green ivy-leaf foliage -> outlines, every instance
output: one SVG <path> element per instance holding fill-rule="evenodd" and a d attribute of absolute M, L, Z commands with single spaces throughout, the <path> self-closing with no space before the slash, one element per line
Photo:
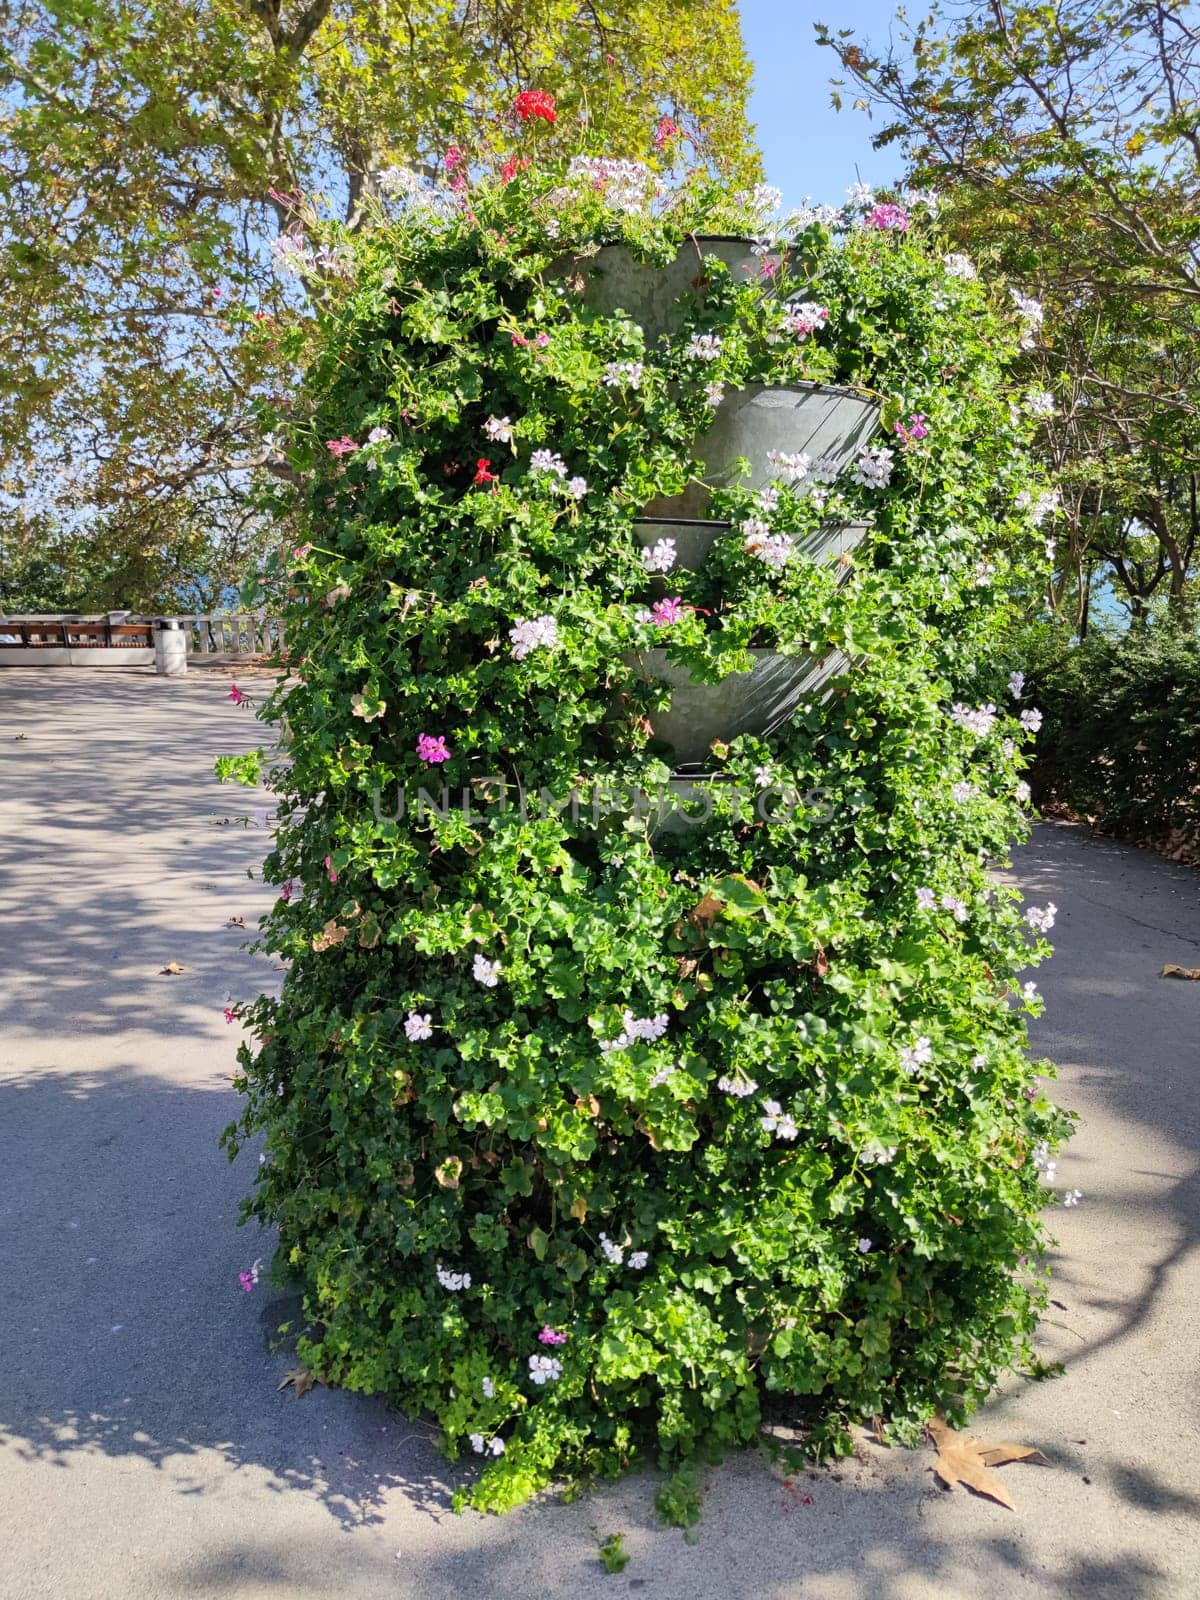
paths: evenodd
<path fill-rule="evenodd" d="M 295 401 L 291 445 L 310 542 L 280 574 L 293 665 L 263 713 L 286 728 L 285 756 L 272 771 L 281 824 L 266 875 L 286 889 L 266 921 L 265 944 L 287 964 L 282 993 L 251 1008 L 258 1046 L 243 1052 L 245 1110 L 227 1145 L 264 1135 L 267 1155 L 246 1213 L 274 1226 L 319 1335 L 300 1355 L 323 1379 L 436 1413 L 447 1452 L 482 1456 L 469 1503 L 501 1510 L 562 1477 L 616 1474 L 648 1458 L 674 1470 L 756 1438 L 769 1396 L 806 1420 L 815 1452 L 838 1449 L 848 1420 L 881 1415 L 904 1438 L 936 1407 L 961 1420 L 1006 1367 L 1027 1357 L 1039 1302 L 1043 1160 L 1067 1129 L 1027 1059 L 1021 969 L 1047 950 L 986 871 L 1022 830 L 1019 705 L 987 655 L 1016 592 L 1036 578 L 1043 541 L 1026 508 L 1043 492 L 1024 456 L 1029 424 L 1004 375 L 1019 335 L 1006 300 L 943 260 L 932 224 L 877 228 L 864 216 L 795 217 L 782 247 L 739 281 L 702 253 L 677 334 L 650 346 L 632 317 L 593 313 L 581 292 L 597 245 L 623 239 L 645 260 L 669 261 L 690 231 L 737 231 L 728 200 L 699 186 L 637 205 L 616 179 L 527 172 L 506 186 L 481 182 L 451 202 L 426 193 L 340 250 L 345 292 L 327 302 L 319 355 Z M 712 510 L 731 524 L 700 571 L 648 574 L 631 523 L 648 498 L 682 489 L 722 387 L 817 381 L 865 389 L 885 407 L 890 482 L 849 471 L 804 498 L 783 469 L 775 494 L 723 491 Z M 803 654 L 841 647 L 853 666 L 774 735 L 714 744 L 711 820 L 668 831 L 627 803 L 597 815 L 535 803 L 604 785 L 627 796 L 656 791 L 673 769 L 650 727 L 669 692 L 639 673 L 636 651 L 658 645 L 707 682 L 746 666 L 748 647 Z M 850 565 L 757 559 L 752 521 L 784 536 L 857 519 L 873 526 Z M 997 710 L 964 722 L 953 685 L 982 670 Z M 733 786 L 791 790 L 801 802 L 734 814 Z M 828 312 L 805 334 L 787 320 L 801 301 Z M 664 596 L 684 602 L 677 621 L 660 627 L 649 609 Z M 518 625 L 552 618 L 526 652 Z"/>

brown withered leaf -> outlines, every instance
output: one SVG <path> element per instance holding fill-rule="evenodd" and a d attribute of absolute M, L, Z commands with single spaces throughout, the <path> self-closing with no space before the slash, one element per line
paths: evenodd
<path fill-rule="evenodd" d="M 938 1452 L 932 1471 L 948 1490 L 960 1483 L 979 1494 L 990 1498 L 1014 1512 L 1016 1507 L 1004 1484 L 990 1472 L 988 1468 L 1019 1460 L 1035 1460 L 1050 1465 L 1038 1448 L 1008 1442 L 992 1444 L 955 1431 L 940 1417 L 936 1417 L 927 1425 Z"/>
<path fill-rule="evenodd" d="M 317 1384 L 323 1385 L 324 1381 L 304 1367 L 297 1367 L 286 1372 L 283 1379 L 277 1387 L 277 1392 L 291 1385 L 296 1398 L 301 1397 Z"/>
<path fill-rule="evenodd" d="M 458 1188 L 463 1166 L 462 1160 L 457 1157 L 448 1157 L 435 1167 L 434 1173 L 436 1181 L 441 1188 L 453 1190 Z"/>
<path fill-rule="evenodd" d="M 1200 969 L 1191 969 L 1173 964 L 1168 964 L 1163 967 L 1160 977 L 1169 977 L 1187 980 L 1200 981 Z"/>
<path fill-rule="evenodd" d="M 338 924 L 335 919 L 330 919 L 324 926 L 322 933 L 313 937 L 312 946 L 315 952 L 322 952 L 343 942 L 347 936 L 349 929 Z"/>
<path fill-rule="evenodd" d="M 588 1202 L 585 1196 L 577 1196 L 573 1201 L 570 1208 L 570 1216 L 580 1222 L 585 1222 L 588 1211 Z"/>
<path fill-rule="evenodd" d="M 600 1103 L 594 1094 L 590 1094 L 585 1098 L 577 1098 L 574 1104 L 576 1108 L 593 1118 L 598 1117 L 600 1112 Z"/>
<path fill-rule="evenodd" d="M 172 960 L 164 966 L 160 971 L 160 975 L 176 975 L 180 974 L 185 970 L 184 966 Z"/>

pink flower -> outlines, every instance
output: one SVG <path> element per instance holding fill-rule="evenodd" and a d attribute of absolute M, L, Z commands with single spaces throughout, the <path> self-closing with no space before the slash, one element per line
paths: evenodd
<path fill-rule="evenodd" d="M 548 346 L 550 342 L 550 336 L 544 332 L 538 332 L 535 342 L 539 348 L 544 348 Z"/>
<path fill-rule="evenodd" d="M 538 1341 L 546 1345 L 556 1346 L 564 1344 L 568 1341 L 569 1335 L 565 1332 L 554 1329 L 548 1325 L 544 1325 L 538 1336 Z"/>
<path fill-rule="evenodd" d="M 529 341 L 518 331 L 513 331 L 511 338 L 513 347 L 523 347 L 527 346 Z"/>
<path fill-rule="evenodd" d="M 669 142 L 678 136 L 680 132 L 679 126 L 669 117 L 664 115 L 660 118 L 654 134 L 653 141 L 656 149 L 661 152 Z"/>
<path fill-rule="evenodd" d="M 235 1012 L 229 1007 L 225 1007 L 223 1012 L 224 1018 L 227 1024 L 232 1024 L 235 1020 Z"/>
<path fill-rule="evenodd" d="M 333 865 L 331 856 L 327 855 L 324 862 L 330 883 L 337 883 L 338 879 L 338 874 L 336 869 Z"/>
<path fill-rule="evenodd" d="M 780 264 L 777 258 L 771 257 L 765 257 L 762 261 L 759 270 L 760 276 L 768 281 L 772 280 L 777 273 L 779 269 Z"/>
<path fill-rule="evenodd" d="M 428 764 L 439 764 L 451 759 L 451 752 L 446 744 L 444 735 L 431 736 L 422 732 L 417 741 L 416 752 L 419 758 Z"/>
<path fill-rule="evenodd" d="M 241 705 L 247 700 L 247 696 L 243 693 L 235 683 L 232 683 L 228 698 L 236 705 Z"/>
<path fill-rule="evenodd" d="M 290 878 L 282 886 L 280 890 L 280 899 L 285 903 L 290 901 L 293 891 L 293 883 Z"/>
<path fill-rule="evenodd" d="M 339 440 L 326 440 L 326 446 L 330 453 L 336 457 L 342 457 L 360 449 L 359 444 L 344 434 Z"/>
<path fill-rule="evenodd" d="M 918 441 L 928 437 L 930 431 L 925 414 L 915 413 L 910 415 L 910 426 L 906 427 L 903 423 L 898 421 L 894 427 L 895 433 L 906 443 Z"/>
<path fill-rule="evenodd" d="M 254 1286 L 254 1277 L 250 1271 L 243 1271 L 239 1273 L 239 1281 L 242 1288 L 246 1293 L 251 1293 Z"/>
<path fill-rule="evenodd" d="M 444 160 L 444 166 L 447 173 L 453 173 L 466 162 L 466 154 L 457 144 L 452 144 L 447 150 Z"/>
<path fill-rule="evenodd" d="M 509 157 L 502 165 L 501 172 L 503 181 L 506 185 L 512 182 L 520 171 L 525 170 L 529 165 L 528 157 L 519 159 Z"/>
<path fill-rule="evenodd" d="M 684 608 L 681 597 L 668 597 L 655 602 L 652 608 L 652 617 L 655 624 L 660 628 L 668 626 L 678 621 L 682 617 Z"/>
<path fill-rule="evenodd" d="M 882 230 L 906 231 L 910 225 L 910 216 L 902 206 L 889 203 L 884 203 L 875 206 L 864 220 L 866 226 Z"/>

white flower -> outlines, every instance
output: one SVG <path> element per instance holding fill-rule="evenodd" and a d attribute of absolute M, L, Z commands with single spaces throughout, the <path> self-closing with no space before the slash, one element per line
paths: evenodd
<path fill-rule="evenodd" d="M 943 256 L 943 265 L 948 276 L 962 280 L 974 280 L 977 275 L 976 270 L 969 257 L 961 253 L 950 253 Z"/>
<path fill-rule="evenodd" d="M 859 1161 L 862 1166 L 883 1165 L 890 1164 L 895 1158 L 898 1152 L 898 1147 L 885 1147 L 873 1142 L 863 1148 L 859 1155 Z"/>
<path fill-rule="evenodd" d="M 390 441 L 391 436 L 388 430 L 381 426 L 376 426 L 368 433 L 366 442 L 369 444 L 378 444 Z"/>
<path fill-rule="evenodd" d="M 964 901 L 949 894 L 944 894 L 940 901 L 941 908 L 952 912 L 956 921 L 961 923 L 968 920 L 969 913 L 967 905 Z"/>
<path fill-rule="evenodd" d="M 782 200 L 782 190 L 767 183 L 757 183 L 749 197 L 750 208 L 757 214 L 769 215 L 777 212 Z"/>
<path fill-rule="evenodd" d="M 492 1439 L 489 1447 L 491 1455 L 494 1457 L 502 1456 L 505 1452 L 505 1441 L 497 1435 Z"/>
<path fill-rule="evenodd" d="M 1049 903 L 1045 908 L 1031 907 L 1026 910 L 1025 921 L 1033 931 L 1041 933 L 1049 932 L 1055 924 L 1057 908 L 1053 903 Z"/>
<path fill-rule="evenodd" d="M 757 496 L 758 505 L 764 511 L 769 512 L 778 508 L 780 491 L 773 483 L 760 490 Z"/>
<path fill-rule="evenodd" d="M 533 1383 L 540 1386 L 550 1381 L 556 1381 L 561 1375 L 561 1361 L 556 1357 L 538 1354 L 528 1357 L 529 1375 Z"/>
<path fill-rule="evenodd" d="M 865 1254 L 870 1252 L 873 1247 L 873 1241 L 867 1237 L 860 1237 L 857 1242 L 857 1248 L 859 1252 Z"/>
<path fill-rule="evenodd" d="M 677 557 L 677 548 L 674 539 L 660 539 L 651 547 L 642 550 L 641 557 L 643 566 L 648 573 L 666 573 L 674 567 Z"/>
<path fill-rule="evenodd" d="M 816 331 L 827 321 L 829 314 L 828 308 L 811 301 L 789 304 L 785 309 L 786 314 L 784 324 L 785 329 L 802 339 Z"/>
<path fill-rule="evenodd" d="M 599 1242 L 602 1253 L 610 1264 L 620 1266 L 624 1260 L 624 1249 L 609 1239 L 606 1233 L 601 1232 L 599 1236 Z"/>
<path fill-rule="evenodd" d="M 722 383 L 715 381 L 705 386 L 704 393 L 706 403 L 711 407 L 716 408 L 722 403 L 725 393 L 725 388 Z"/>
<path fill-rule="evenodd" d="M 771 449 L 768 453 L 768 462 L 782 469 L 784 477 L 793 482 L 801 481 L 808 475 L 812 466 L 812 458 L 805 452 L 784 452 Z"/>
<path fill-rule="evenodd" d="M 870 207 L 874 204 L 875 197 L 873 187 L 860 181 L 847 188 L 846 192 L 852 206 Z"/>
<path fill-rule="evenodd" d="M 616 1050 L 625 1049 L 637 1039 L 653 1042 L 662 1037 L 669 1025 L 669 1016 L 665 1013 L 661 1013 L 652 1018 L 636 1018 L 630 1009 L 626 1008 L 623 1013 L 622 1024 L 622 1032 L 613 1040 L 601 1041 L 600 1046 L 601 1051 L 606 1054 Z"/>
<path fill-rule="evenodd" d="M 475 953 L 473 967 L 473 976 L 483 987 L 492 988 L 497 986 L 501 969 L 500 962 L 488 960 L 480 953 Z"/>
<path fill-rule="evenodd" d="M 652 1089 L 664 1085 L 677 1072 L 677 1066 L 673 1064 L 660 1069 L 651 1077 L 649 1085 Z"/>
<path fill-rule="evenodd" d="M 1031 788 L 1028 782 L 1022 780 L 1016 785 L 1015 794 L 1017 799 L 1020 804 L 1024 804 L 1028 803 L 1031 797 Z"/>
<path fill-rule="evenodd" d="M 904 1048 L 900 1054 L 899 1065 L 906 1074 L 913 1076 L 918 1074 L 922 1066 L 928 1065 L 933 1059 L 931 1042 L 927 1036 L 919 1036 L 912 1045 Z"/>
<path fill-rule="evenodd" d="M 751 518 L 740 523 L 740 530 L 744 536 L 744 551 L 776 570 L 781 570 L 793 556 L 794 548 L 789 538 L 784 534 L 771 535 L 767 524 L 759 519 Z"/>
<path fill-rule="evenodd" d="M 743 1077 L 722 1076 L 718 1081 L 717 1085 L 718 1089 L 737 1098 L 746 1098 L 756 1092 L 758 1085 L 754 1080 Z"/>
<path fill-rule="evenodd" d="M 917 906 L 921 909 L 932 909 L 936 903 L 936 896 L 934 890 L 928 887 L 917 888 L 916 895 Z"/>
<path fill-rule="evenodd" d="M 431 1014 L 421 1014 L 411 1010 L 407 1015 L 404 1025 L 404 1029 L 407 1039 L 414 1042 L 430 1038 L 433 1032 Z"/>
<path fill-rule="evenodd" d="M 1049 561 L 1054 561 L 1056 555 L 1057 545 L 1057 541 L 1052 538 L 1045 539 L 1045 550 L 1046 556 Z"/>
<path fill-rule="evenodd" d="M 568 480 L 565 486 L 565 490 L 568 495 L 576 500 L 582 500 L 586 494 L 588 487 L 587 480 L 581 476 L 574 476 Z"/>
<path fill-rule="evenodd" d="M 855 464 L 853 475 L 853 482 L 867 487 L 880 488 L 886 487 L 890 483 L 894 459 L 894 452 L 886 447 L 871 446 L 862 453 Z"/>
<path fill-rule="evenodd" d="M 1083 1191 L 1076 1189 L 1065 1193 L 1062 1198 L 1062 1202 L 1065 1207 L 1071 1207 L 1077 1205 L 1079 1201 L 1083 1198 Z"/>
<path fill-rule="evenodd" d="M 659 182 L 648 166 L 636 160 L 576 155 L 571 158 L 566 175 L 567 184 L 585 188 L 601 195 L 605 202 L 617 210 L 628 213 L 640 210 L 659 192 Z"/>
<path fill-rule="evenodd" d="M 566 463 L 558 453 L 542 448 L 531 453 L 530 470 L 535 476 L 554 476 L 564 480 L 567 475 Z"/>
<path fill-rule="evenodd" d="M 1021 997 L 1024 1003 L 1028 1005 L 1035 1002 L 1040 998 L 1036 985 L 1033 981 L 1028 981 L 1022 986 Z"/>
<path fill-rule="evenodd" d="M 644 1251 L 636 1251 L 631 1254 L 629 1258 L 628 1264 L 631 1269 L 638 1271 L 644 1270 L 649 1260 L 648 1252 Z"/>
<path fill-rule="evenodd" d="M 1035 299 L 1025 295 L 1013 288 L 1011 294 L 1018 314 L 1024 325 L 1023 337 L 1020 342 L 1021 349 L 1029 349 L 1034 347 L 1035 341 L 1034 335 L 1040 330 L 1044 320 L 1044 309 L 1041 303 Z"/>
<path fill-rule="evenodd" d="M 535 619 L 519 619 L 509 631 L 508 637 L 512 642 L 514 659 L 524 659 L 534 650 L 540 648 L 554 648 L 558 642 L 557 622 L 551 614 L 545 614 Z"/>
<path fill-rule="evenodd" d="M 485 1376 L 482 1380 L 482 1391 L 485 1398 L 490 1399 L 494 1397 L 495 1390 L 493 1380 L 489 1377 Z"/>
<path fill-rule="evenodd" d="M 602 383 L 609 387 L 626 387 L 636 390 L 640 388 L 644 373 L 644 363 L 628 360 L 608 363 Z"/>
<path fill-rule="evenodd" d="M 839 474 L 840 467 L 835 457 L 829 456 L 820 457 L 811 467 L 809 474 L 817 483 L 833 484 Z"/>
<path fill-rule="evenodd" d="M 982 1053 L 978 1053 L 972 1057 L 972 1068 L 977 1071 L 983 1070 L 987 1064 L 987 1057 Z"/>
<path fill-rule="evenodd" d="M 766 1100 L 761 1103 L 764 1114 L 760 1119 L 760 1124 L 765 1131 L 775 1133 L 778 1138 L 789 1142 L 795 1140 L 799 1130 L 792 1116 L 783 1112 L 780 1103 L 774 1100 Z"/>
<path fill-rule="evenodd" d="M 1025 682 L 1025 674 L 1019 670 L 1015 670 L 1010 675 L 1008 684 L 1010 695 L 1015 699 L 1019 699 L 1023 691 Z"/>
<path fill-rule="evenodd" d="M 959 724 L 980 737 L 986 736 L 991 730 L 998 714 L 997 707 L 991 703 L 979 708 L 971 709 L 960 703 L 955 703 L 950 714 Z"/>
<path fill-rule="evenodd" d="M 489 417 L 483 426 L 483 431 L 488 439 L 494 442 L 507 444 L 512 442 L 514 435 L 514 427 L 507 415 L 498 419 L 495 415 Z"/>
<path fill-rule="evenodd" d="M 1047 518 L 1056 515 L 1061 507 L 1061 494 L 1057 487 L 1044 491 L 1040 491 L 1036 496 L 1027 490 L 1023 490 L 1015 497 L 1014 504 L 1018 510 L 1028 510 L 1030 520 L 1035 527 L 1039 527 Z"/>
<path fill-rule="evenodd" d="M 475 1453 L 483 1453 L 485 1449 L 485 1442 L 483 1436 L 478 1433 L 471 1433 L 468 1437 L 472 1448 Z"/>
<path fill-rule="evenodd" d="M 470 1288 L 472 1280 L 470 1273 L 454 1273 L 446 1270 L 439 1263 L 436 1268 L 436 1274 L 437 1280 L 441 1287 L 449 1292 L 457 1292 L 461 1290 Z"/>
<path fill-rule="evenodd" d="M 720 357 L 722 350 L 722 341 L 719 335 L 712 333 L 692 334 L 690 342 L 684 353 L 688 357 L 706 361 L 713 361 Z"/>
<path fill-rule="evenodd" d="M 1022 712 L 1019 719 L 1022 727 L 1026 732 L 1036 734 L 1041 728 L 1043 721 L 1043 715 L 1041 711 L 1035 708 L 1031 708 Z"/>
<path fill-rule="evenodd" d="M 1055 402 L 1053 394 L 1047 391 L 1036 391 L 1026 396 L 1026 409 L 1030 415 L 1037 417 L 1049 417 L 1055 414 Z"/>
<path fill-rule="evenodd" d="M 964 803 L 975 797 L 978 792 L 976 786 L 968 782 L 961 782 L 953 786 L 951 793 L 954 800 L 959 803 Z"/>

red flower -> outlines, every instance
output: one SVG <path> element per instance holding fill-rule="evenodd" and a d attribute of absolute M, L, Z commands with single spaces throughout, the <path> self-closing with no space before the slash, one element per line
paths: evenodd
<path fill-rule="evenodd" d="M 543 90 L 526 90 L 517 95 L 512 109 L 524 123 L 538 118 L 552 125 L 557 119 L 555 96 Z"/>
<path fill-rule="evenodd" d="M 503 163 L 501 171 L 504 183 L 509 184 L 514 180 L 518 172 L 526 169 L 530 163 L 527 158 L 518 159 L 510 158 Z"/>
<path fill-rule="evenodd" d="M 478 458 L 474 481 L 475 485 L 485 485 L 497 480 L 497 475 L 490 473 L 490 458 Z"/>

